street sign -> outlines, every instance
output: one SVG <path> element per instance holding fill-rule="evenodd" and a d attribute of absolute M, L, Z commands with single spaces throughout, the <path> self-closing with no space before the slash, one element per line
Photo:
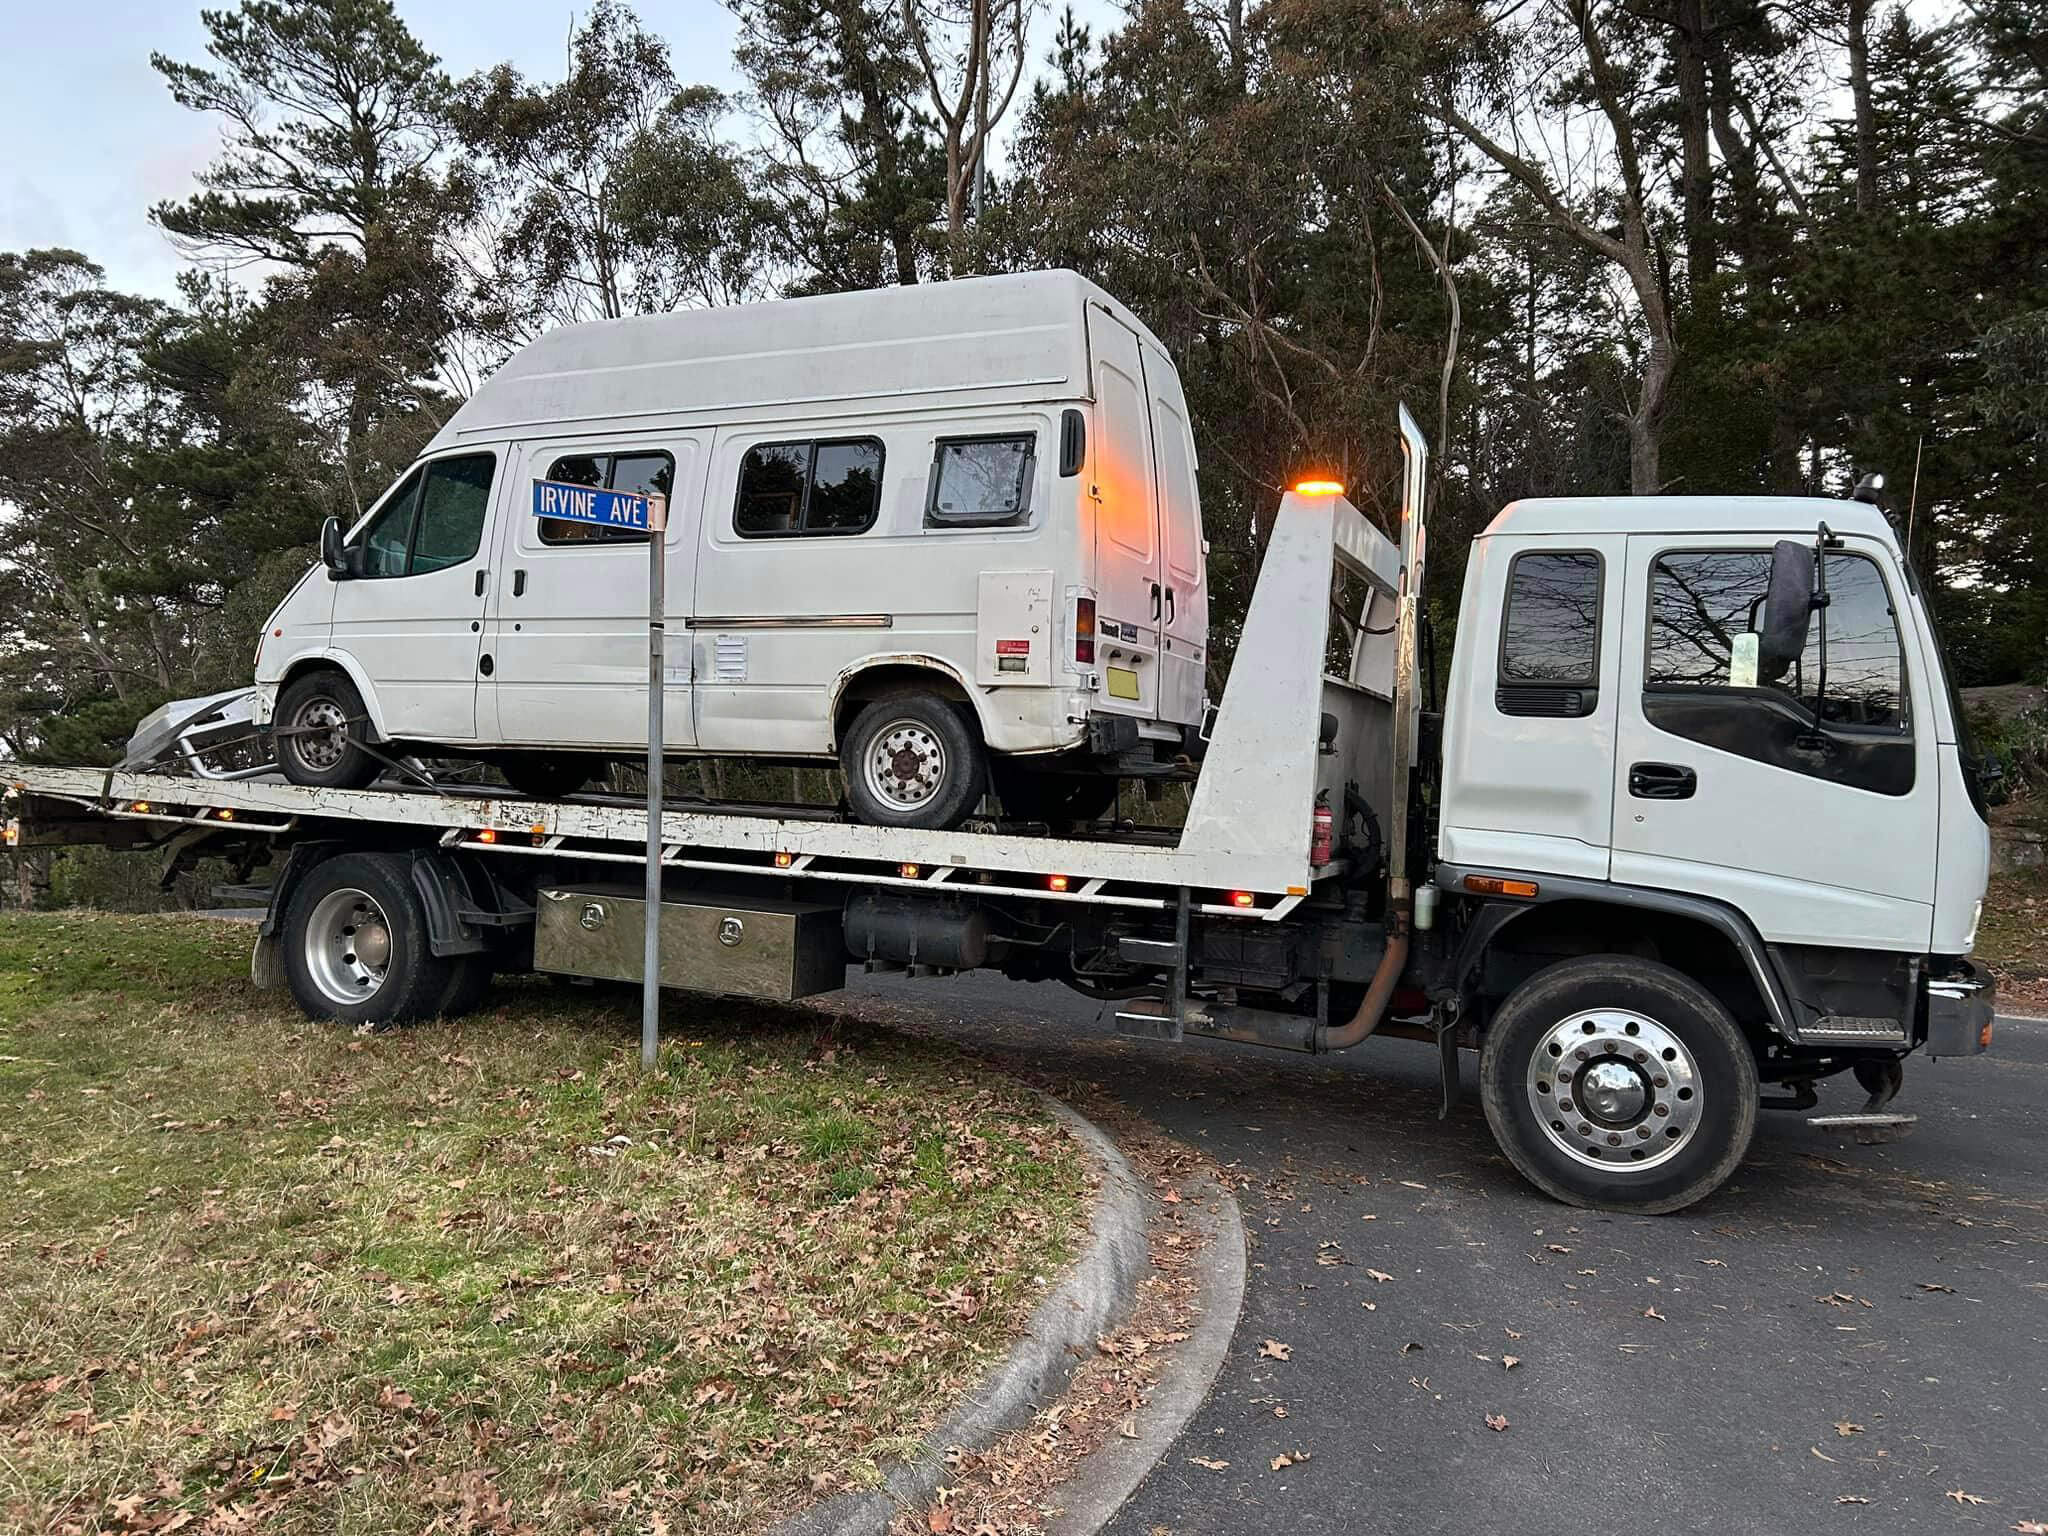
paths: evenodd
<path fill-rule="evenodd" d="M 662 527 L 665 498 L 537 479 L 533 482 L 531 512 L 534 517 L 577 522 L 624 531 L 645 532 Z"/>

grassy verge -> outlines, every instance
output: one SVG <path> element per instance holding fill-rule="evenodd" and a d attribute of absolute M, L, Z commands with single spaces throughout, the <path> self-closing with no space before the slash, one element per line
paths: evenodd
<path fill-rule="evenodd" d="M 1973 955 L 1992 969 L 1999 979 L 1999 1007 L 2004 1011 L 2048 1016 L 2048 867 L 2034 867 L 1994 876 L 1987 890 Z"/>
<path fill-rule="evenodd" d="M 1081 1156 L 1033 1098 L 973 1070 L 948 1049 L 794 1011 L 678 1002 L 660 1073 L 636 1073 L 632 1009 L 537 983 L 507 988 L 485 1015 L 372 1037 L 314 1025 L 245 981 L 249 929 L 179 919 L 38 915 L 0 918 L 0 1522 L 8 1530 L 749 1531 L 827 1492 L 873 1479 L 999 1350 L 1068 1254 L 1085 1197 Z"/>

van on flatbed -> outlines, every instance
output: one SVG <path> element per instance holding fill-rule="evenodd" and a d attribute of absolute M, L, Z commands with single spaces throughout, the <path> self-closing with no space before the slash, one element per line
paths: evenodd
<path fill-rule="evenodd" d="M 1436 1046 L 1446 1109 L 1460 1090 L 1459 1050 L 1474 1049 L 1488 1126 L 1515 1168 L 1561 1201 L 1640 1213 L 1678 1210 L 1715 1190 L 1745 1156 L 1760 1108 L 1814 1109 L 1820 1079 L 1853 1076 L 1868 1102 L 1813 1123 L 1876 1133 L 1913 1120 L 1893 1107 L 1909 1054 L 1977 1054 L 1990 1045 L 1993 984 L 1969 959 L 1989 867 L 1988 827 L 1923 590 L 1883 514 L 1864 502 L 1787 498 L 1586 498 L 1512 504 L 1472 544 L 1443 713 L 1426 712 L 1417 665 L 1425 445 L 1403 411 L 1404 493 L 1399 538 L 1389 540 L 1328 486 L 1283 496 L 1183 827 L 1174 833 L 1103 824 L 1087 833 L 1021 816 L 954 832 L 878 826 L 815 810 L 674 805 L 661 824 L 663 983 L 706 993 L 788 999 L 836 988 L 850 964 L 936 977 L 984 967 L 1100 997 L 1117 1030 L 1168 1045 L 1195 1034 L 1313 1053 L 1347 1049 L 1377 1032 Z M 198 776 L 83 768 L 11 768 L 22 843 L 163 847 L 173 868 L 210 853 L 274 871 L 254 961 L 259 981 L 288 985 L 309 1015 L 375 1024 L 463 1011 L 505 970 L 639 978 L 645 822 L 640 806 L 595 795 L 537 800 L 439 787 L 329 788 L 206 776 L 199 722 L 170 722 Z"/>
<path fill-rule="evenodd" d="M 254 719 L 271 724 L 283 773 L 302 786 L 364 787 L 399 753 L 482 756 L 520 790 L 546 799 L 576 792 L 611 760 L 645 751 L 647 532 L 540 515 L 536 484 L 661 495 L 668 501 L 664 556 L 672 635 L 663 729 L 667 752 L 840 763 L 853 813 L 876 826 L 951 827 L 972 812 L 990 783 L 1016 816 L 1086 821 L 1109 809 L 1120 776 L 1161 777 L 1186 770 L 1204 703 L 1209 607 L 1193 438 L 1177 374 L 1162 345 L 1130 311 L 1074 272 L 1038 272 L 567 325 L 514 354 L 455 413 L 408 472 L 348 531 L 329 521 L 322 558 L 265 623 L 257 652 Z"/>

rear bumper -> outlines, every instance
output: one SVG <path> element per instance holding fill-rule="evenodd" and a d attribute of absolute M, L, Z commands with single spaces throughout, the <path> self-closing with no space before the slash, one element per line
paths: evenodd
<path fill-rule="evenodd" d="M 1931 1057 L 1978 1054 L 1989 1048 L 1995 1011 L 1996 989 L 1995 979 L 1985 970 L 1966 961 L 1956 961 L 1943 976 L 1931 976 L 1926 980 L 1927 1018 L 1926 1050 Z"/>

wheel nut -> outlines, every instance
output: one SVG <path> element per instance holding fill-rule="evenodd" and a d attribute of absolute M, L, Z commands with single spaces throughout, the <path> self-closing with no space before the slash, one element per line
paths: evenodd
<path fill-rule="evenodd" d="M 1669 1109 L 1667 1105 L 1661 1103 L 1654 1106 L 1654 1113 L 1660 1117 L 1669 1115 Z"/>
<path fill-rule="evenodd" d="M 1559 1101 L 1559 1108 L 1564 1112 L 1569 1113 L 1573 1112 L 1573 1107 L 1572 1103 L 1569 1099 L 1561 1098 Z"/>
<path fill-rule="evenodd" d="M 1616 1146 L 1621 1145 L 1621 1138 L 1618 1134 L 1610 1133 L 1607 1138 L 1608 1144 Z"/>
<path fill-rule="evenodd" d="M 1592 1129 L 1589 1124 L 1581 1123 L 1577 1128 L 1580 1135 L 1584 1136 L 1588 1136 L 1592 1135 Z"/>
<path fill-rule="evenodd" d="M 1648 1061 L 1648 1053 L 1640 1048 L 1635 1050 L 1633 1054 L 1634 1060 L 1640 1063 Z"/>

